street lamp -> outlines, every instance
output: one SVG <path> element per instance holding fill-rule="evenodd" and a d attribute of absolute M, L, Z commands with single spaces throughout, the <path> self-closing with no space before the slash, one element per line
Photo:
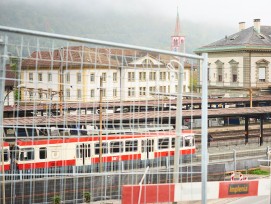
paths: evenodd
<path fill-rule="evenodd" d="M 174 168 L 173 181 L 174 183 L 178 183 L 179 181 L 179 170 L 180 150 L 180 142 L 182 134 L 182 106 L 183 100 L 182 102 L 183 92 L 183 86 L 184 72 L 184 68 L 183 64 L 179 61 L 175 60 L 169 60 L 171 61 L 167 64 L 167 68 L 171 71 L 177 72 L 173 64 L 172 66 L 172 63 L 176 63 L 179 65 L 178 70 L 178 86 L 177 101 L 177 105 L 176 124 L 176 133 L 175 144 L 174 163 Z"/>

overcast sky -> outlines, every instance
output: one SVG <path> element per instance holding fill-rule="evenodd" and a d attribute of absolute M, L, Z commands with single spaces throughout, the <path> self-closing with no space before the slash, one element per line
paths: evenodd
<path fill-rule="evenodd" d="M 120 12 L 128 11 L 128 14 L 140 14 L 144 15 L 151 14 L 156 14 L 158 18 L 164 16 L 176 16 L 176 10 L 178 5 L 181 19 L 197 22 L 221 22 L 232 26 L 234 25 L 238 26 L 238 23 L 242 21 L 246 22 L 248 26 L 252 26 L 254 18 L 260 18 L 263 25 L 271 25 L 270 11 L 271 5 L 271 0 L 198 0 L 76 0 L 65 0 L 65 5 L 69 1 L 69 6 L 74 6 L 75 3 L 77 7 L 86 8 L 89 6 L 94 6 L 105 11 L 108 9 Z M 33 0 L 33 3 L 38 2 Z M 51 2 L 58 2 L 55 0 Z M 60 5 L 65 6 L 61 3 Z"/>
<path fill-rule="evenodd" d="M 41 6 L 48 5 L 53 8 L 57 8 L 61 9 L 66 8 L 70 8 L 74 9 L 78 12 L 88 12 L 88 8 L 95 8 L 100 12 L 104 12 L 106 18 L 106 11 L 127 12 L 127 18 L 131 15 L 142 15 L 146 16 L 150 14 L 153 15 L 157 15 L 158 19 L 165 16 L 174 17 L 176 16 L 177 7 L 178 7 L 181 20 L 185 20 L 202 23 L 222 23 L 228 26 L 238 26 L 238 22 L 245 21 L 248 27 L 253 25 L 253 19 L 260 18 L 263 25 L 271 25 L 270 11 L 271 5 L 271 0 L 0 0 L 0 8 L 1 6 L 1 1 L 8 2 L 16 1 L 21 3 L 24 2 L 30 4 L 40 4 Z"/>

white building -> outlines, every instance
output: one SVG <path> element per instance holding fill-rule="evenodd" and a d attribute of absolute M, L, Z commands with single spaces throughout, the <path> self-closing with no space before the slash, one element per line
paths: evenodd
<path fill-rule="evenodd" d="M 74 46 L 48 51 L 44 51 L 34 52 L 22 62 L 21 81 L 25 88 L 21 88 L 22 92 L 22 101 L 28 102 L 29 101 L 40 103 L 51 101 L 57 102 L 61 100 L 68 103 L 81 102 L 98 102 L 100 99 L 100 79 L 102 79 L 102 87 L 103 101 L 121 101 L 154 100 L 160 97 L 164 98 L 176 94 L 178 82 L 177 77 L 178 64 L 173 64 L 176 69 L 175 71 L 167 68 L 167 64 L 174 58 L 167 56 L 154 57 L 138 51 L 111 49 L 96 49 L 83 46 Z M 190 69 L 192 68 L 186 63 L 184 73 L 183 92 L 189 92 Z"/>

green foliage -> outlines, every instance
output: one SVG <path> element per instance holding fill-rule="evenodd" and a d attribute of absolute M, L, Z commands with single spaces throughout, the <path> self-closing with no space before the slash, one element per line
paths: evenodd
<path fill-rule="evenodd" d="M 91 201 L 91 193 L 89 192 L 85 192 L 84 195 L 84 201 L 88 203 Z"/>
<path fill-rule="evenodd" d="M 21 95 L 18 89 L 15 89 L 14 92 L 14 99 L 15 101 L 19 101 L 21 99 Z"/>
<path fill-rule="evenodd" d="M 193 72 L 190 77 L 190 82 L 189 86 L 190 92 L 196 92 L 197 90 L 197 84 L 198 86 L 197 82 L 198 83 L 197 73 L 195 72 Z"/>
<path fill-rule="evenodd" d="M 250 169 L 252 170 L 248 170 L 247 173 L 248 174 L 263 175 L 268 175 L 271 173 L 269 171 L 258 169 Z M 246 171 L 242 171 L 243 174 L 246 174 Z"/>
<path fill-rule="evenodd" d="M 58 195 L 57 195 L 53 197 L 53 204 L 60 204 L 61 202 L 61 197 Z"/>

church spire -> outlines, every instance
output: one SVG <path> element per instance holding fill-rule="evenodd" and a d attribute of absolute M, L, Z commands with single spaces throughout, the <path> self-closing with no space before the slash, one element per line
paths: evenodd
<path fill-rule="evenodd" d="M 185 52 L 185 37 L 181 35 L 180 19 L 179 17 L 178 6 L 177 9 L 177 15 L 175 27 L 175 31 L 173 35 L 172 37 L 171 35 L 171 51 L 180 52 Z"/>
<path fill-rule="evenodd" d="M 175 29 L 174 36 L 180 36 L 181 35 L 180 30 L 180 22 L 178 8 L 177 6 L 177 16 L 176 20 Z"/>

